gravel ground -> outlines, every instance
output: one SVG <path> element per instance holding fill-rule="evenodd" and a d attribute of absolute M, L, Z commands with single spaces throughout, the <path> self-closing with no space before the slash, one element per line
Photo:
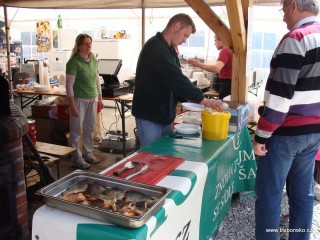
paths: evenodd
<path fill-rule="evenodd" d="M 222 229 L 218 235 L 215 240 L 255 240 L 254 232 L 255 222 L 254 208 L 255 204 L 255 197 L 250 197 L 246 198 L 242 198 L 234 200 L 225 219 L 223 223 Z M 314 203 L 313 226 L 312 225 L 313 231 L 310 240 L 320 240 L 320 201 L 315 200 Z M 284 192 L 281 209 L 283 214 L 288 213 L 287 195 Z"/>

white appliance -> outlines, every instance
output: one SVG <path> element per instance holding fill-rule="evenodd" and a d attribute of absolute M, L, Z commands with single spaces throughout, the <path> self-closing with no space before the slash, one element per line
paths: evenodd
<path fill-rule="evenodd" d="M 137 44 L 132 41 L 132 39 L 96 39 L 98 40 L 93 40 L 92 45 L 92 52 L 96 55 L 98 60 L 101 59 L 122 59 L 122 66 L 117 76 L 121 84 L 125 80 L 127 80 L 131 78 L 133 74 L 136 70 L 136 64 L 138 56 L 138 48 Z"/>
<path fill-rule="evenodd" d="M 52 49 L 55 50 L 72 50 L 73 46 L 74 48 L 76 38 L 78 35 L 78 30 L 72 29 L 57 29 L 52 31 Z"/>
<path fill-rule="evenodd" d="M 135 69 L 138 53 L 135 51 L 137 43 L 136 45 L 131 39 L 97 39 L 92 41 L 92 52 L 96 55 L 98 60 L 101 59 L 122 59 L 122 67 L 117 75 L 120 85 L 125 80 L 129 80 L 135 71 Z M 105 107 L 110 107 L 115 108 L 115 102 L 110 100 L 104 100 L 103 102 Z"/>
<path fill-rule="evenodd" d="M 100 39 L 102 40 L 93 40 L 92 47 L 92 52 L 96 55 L 98 59 L 119 59 L 119 54 L 120 56 L 119 49 L 119 44 L 120 46 L 119 40 L 114 39 L 108 40 L 104 40 Z"/>
<path fill-rule="evenodd" d="M 49 67 L 50 75 L 52 78 L 55 74 L 59 78 L 61 74 L 65 74 L 66 68 L 66 64 L 68 60 L 69 60 L 71 55 L 71 51 L 70 50 L 68 51 L 49 51 L 48 59 L 49 61 Z"/>

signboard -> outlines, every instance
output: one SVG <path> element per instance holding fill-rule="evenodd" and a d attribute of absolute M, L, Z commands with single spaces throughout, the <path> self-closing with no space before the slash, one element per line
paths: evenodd
<path fill-rule="evenodd" d="M 51 50 L 51 26 L 49 21 L 38 21 L 36 24 L 36 46 L 37 52 L 47 52 Z"/>

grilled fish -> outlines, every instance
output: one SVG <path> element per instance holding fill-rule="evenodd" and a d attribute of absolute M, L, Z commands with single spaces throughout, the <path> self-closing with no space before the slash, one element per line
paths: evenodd
<path fill-rule="evenodd" d="M 139 202 L 125 202 L 122 207 L 117 211 L 119 212 L 126 216 L 138 216 L 146 212 L 148 208 L 146 202 L 141 201 Z"/>
<path fill-rule="evenodd" d="M 84 193 L 75 193 L 71 194 L 65 195 L 64 194 L 63 199 L 73 202 L 81 202 L 85 200 L 87 198 L 82 194 Z"/>
<path fill-rule="evenodd" d="M 104 203 L 105 202 L 101 199 L 89 200 L 87 199 L 83 201 L 80 203 L 87 206 L 96 207 L 103 207 Z"/>
<path fill-rule="evenodd" d="M 121 200 L 125 198 L 125 191 L 123 189 L 116 187 L 112 187 L 107 189 L 99 195 L 104 199 L 110 199 Z"/>
<path fill-rule="evenodd" d="M 98 195 L 105 191 L 107 188 L 98 184 L 94 183 L 93 184 L 89 184 L 87 190 L 86 188 L 85 194 L 96 195 Z"/>
<path fill-rule="evenodd" d="M 131 190 L 130 190 L 126 192 L 125 197 L 125 201 L 128 202 L 147 202 L 145 203 L 149 206 L 148 207 L 152 205 L 152 204 L 158 200 L 156 197 L 152 197 L 144 194 L 143 193 Z"/>
<path fill-rule="evenodd" d="M 67 188 L 66 189 L 65 191 L 60 194 L 63 196 L 63 197 L 67 195 L 78 193 L 82 193 L 86 191 L 88 187 L 88 184 L 86 182 L 82 181 L 82 182 L 77 183 Z"/>
<path fill-rule="evenodd" d="M 117 209 L 117 201 L 123 201 L 123 200 L 125 196 L 125 191 L 122 189 L 117 187 L 114 187 L 110 188 L 101 193 L 99 196 L 104 202 L 103 206 L 106 208 L 110 208 L 114 211 L 118 210 Z"/>
<path fill-rule="evenodd" d="M 63 199 L 73 202 L 79 203 L 87 206 L 100 208 L 104 208 L 114 212 L 118 212 L 126 216 L 138 216 L 146 212 L 158 199 L 158 197 L 150 196 L 138 191 L 132 190 L 126 191 L 118 187 L 109 187 L 103 186 L 94 182 L 82 181 L 69 187 L 63 192 L 61 194 Z"/>

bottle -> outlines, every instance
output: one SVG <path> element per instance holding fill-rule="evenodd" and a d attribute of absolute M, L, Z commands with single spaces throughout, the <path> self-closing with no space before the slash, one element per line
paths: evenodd
<path fill-rule="evenodd" d="M 62 29 L 62 19 L 60 15 L 59 14 L 57 21 L 57 27 L 60 29 Z"/>
<path fill-rule="evenodd" d="M 107 38 L 107 30 L 105 26 L 102 26 L 100 30 L 101 39 L 103 39 Z"/>
<path fill-rule="evenodd" d="M 43 65 L 44 63 L 44 67 L 49 67 L 49 63 L 48 58 L 44 58 Z"/>

